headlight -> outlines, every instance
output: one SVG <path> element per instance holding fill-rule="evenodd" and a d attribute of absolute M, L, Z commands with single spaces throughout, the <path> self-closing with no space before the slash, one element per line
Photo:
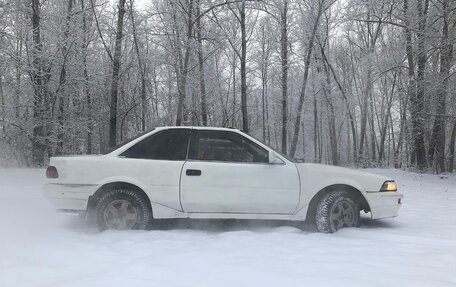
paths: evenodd
<path fill-rule="evenodd" d="M 397 191 L 397 186 L 395 182 L 396 181 L 385 181 L 383 185 L 382 186 L 380 191 L 382 192 L 393 191 Z"/>

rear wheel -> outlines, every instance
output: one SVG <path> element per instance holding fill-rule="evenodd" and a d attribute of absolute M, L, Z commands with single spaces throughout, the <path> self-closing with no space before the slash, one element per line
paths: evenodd
<path fill-rule="evenodd" d="M 316 214 L 316 224 L 318 231 L 326 233 L 332 233 L 344 227 L 357 227 L 359 224 L 360 214 L 360 210 L 356 200 L 350 193 L 343 191 L 334 191 L 325 195 L 320 201 L 317 207 Z"/>
<path fill-rule="evenodd" d="M 109 191 L 101 197 L 96 206 L 96 221 L 97 225 L 100 230 L 114 229 L 119 230 L 142 229 L 146 229 L 152 217 L 151 209 L 148 200 L 136 192 L 128 189 L 116 189 Z"/>

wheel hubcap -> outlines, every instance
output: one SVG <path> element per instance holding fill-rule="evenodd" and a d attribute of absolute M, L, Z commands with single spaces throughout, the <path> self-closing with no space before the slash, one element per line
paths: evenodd
<path fill-rule="evenodd" d="M 356 219 L 355 214 L 355 210 L 353 206 L 350 202 L 345 200 L 341 200 L 334 205 L 331 211 L 331 223 L 332 225 L 335 229 L 336 230 L 340 229 L 344 227 L 351 227 L 355 226 Z"/>
<path fill-rule="evenodd" d="M 138 220 L 138 213 L 137 209 L 133 206 L 131 202 L 121 199 L 123 200 L 115 200 L 108 204 L 105 210 L 104 214 L 104 218 L 106 225 L 108 229 L 115 229 L 119 230 L 132 229 L 136 224 Z"/>

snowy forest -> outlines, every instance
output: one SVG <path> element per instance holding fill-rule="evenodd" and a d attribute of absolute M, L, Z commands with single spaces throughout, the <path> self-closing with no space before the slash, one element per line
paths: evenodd
<path fill-rule="evenodd" d="M 453 50 L 456 33 L 456 1 L 443 0 L 174 0 L 0 0 L 0 165 L 39 166 L 45 164 L 51 156 L 71 154 L 98 154 L 139 133 L 157 126 L 174 125 L 193 125 L 231 127 L 243 130 L 284 153 L 301 161 L 353 166 L 385 166 L 414 169 L 437 173 L 453 171 L 456 133 L 456 101 Z"/>

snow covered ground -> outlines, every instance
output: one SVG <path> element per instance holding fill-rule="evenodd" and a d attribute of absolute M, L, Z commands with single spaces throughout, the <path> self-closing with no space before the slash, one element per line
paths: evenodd
<path fill-rule="evenodd" d="M 45 179 L 42 170 L 20 169 L 0 169 L 0 287 L 45 286 L 101 286 L 346 286 L 456 286 L 456 176 L 423 175 L 388 169 L 370 171 L 394 177 L 398 182 L 400 191 L 406 196 L 399 218 L 378 221 L 364 220 L 361 228 L 342 230 L 334 234 L 319 234 L 308 228 L 302 230 L 295 227 L 297 223 L 216 221 L 196 221 L 162 222 L 160 230 L 119 232 L 111 231 L 100 233 L 93 229 L 88 228 L 77 219 L 55 213 L 53 207 L 42 197 L 40 188 Z"/>

